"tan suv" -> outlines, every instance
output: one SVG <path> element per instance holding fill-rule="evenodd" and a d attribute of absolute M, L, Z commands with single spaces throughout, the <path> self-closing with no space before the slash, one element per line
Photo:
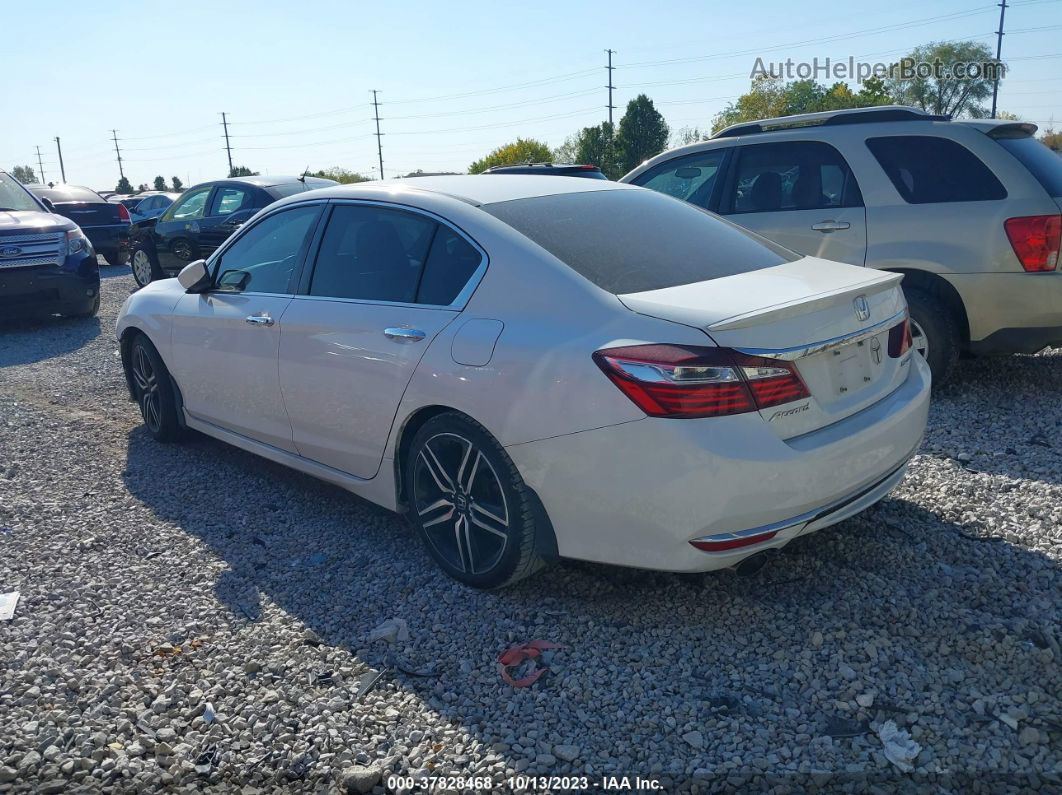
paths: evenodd
<path fill-rule="evenodd" d="M 891 106 L 794 116 L 730 126 L 706 141 L 661 153 L 619 180 L 645 186 L 701 206 L 801 253 L 905 274 L 903 286 L 910 307 L 915 345 L 928 361 L 937 384 L 945 381 L 959 354 L 1030 353 L 1062 344 L 1062 273 L 1058 269 L 1062 214 L 1062 159 L 1034 138 L 1035 124 L 989 120 L 952 120 L 907 107 Z"/>

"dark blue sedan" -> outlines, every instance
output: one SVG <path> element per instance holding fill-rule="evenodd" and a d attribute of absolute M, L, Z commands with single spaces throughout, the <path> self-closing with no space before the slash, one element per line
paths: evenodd
<path fill-rule="evenodd" d="M 90 188 L 64 184 L 50 186 L 33 184 L 26 187 L 52 211 L 71 219 L 83 230 L 95 249 L 111 265 L 124 264 L 128 262 L 130 235 L 130 215 L 128 209 L 122 204 L 108 202 Z"/>

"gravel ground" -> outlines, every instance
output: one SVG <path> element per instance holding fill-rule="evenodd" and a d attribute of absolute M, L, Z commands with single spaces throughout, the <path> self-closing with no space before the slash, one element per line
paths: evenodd
<path fill-rule="evenodd" d="M 723 573 L 690 578 L 568 562 L 498 594 L 473 592 L 440 575 L 403 521 L 340 490 L 201 436 L 170 447 L 151 442 L 126 394 L 113 334 L 115 314 L 134 284 L 126 268 L 106 268 L 101 317 L 0 327 L 0 591 L 21 591 L 14 619 L 0 624 L 0 791 L 202 789 L 206 791 L 385 791 L 386 775 L 484 775 L 501 791 L 513 774 L 587 775 L 592 791 L 609 775 L 653 778 L 665 791 L 744 789 L 783 792 L 817 790 L 1057 791 L 1062 784 L 1062 418 L 1062 352 L 961 363 L 956 381 L 934 403 L 926 445 L 895 494 L 861 516 L 797 542 L 752 578 Z M 548 673 L 529 689 L 516 690 L 501 682 L 495 659 L 508 645 L 535 638 L 556 641 Z M 887 760 L 877 730 L 891 720 L 921 747 L 906 774 Z M 392 617 L 408 622 L 408 641 L 371 641 L 371 630 Z M 360 684 L 380 671 L 375 687 L 359 696 Z M 526 791 L 563 788 L 532 781 Z"/>

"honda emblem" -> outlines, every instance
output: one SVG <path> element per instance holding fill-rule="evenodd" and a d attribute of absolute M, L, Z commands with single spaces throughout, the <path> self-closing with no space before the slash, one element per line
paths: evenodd
<path fill-rule="evenodd" d="M 863 321 L 869 320 L 871 313 L 870 306 L 865 295 L 859 295 L 853 302 L 855 312 L 858 320 Z"/>

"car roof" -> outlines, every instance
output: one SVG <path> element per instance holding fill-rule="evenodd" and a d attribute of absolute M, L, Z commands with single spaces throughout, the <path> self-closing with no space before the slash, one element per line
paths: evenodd
<path fill-rule="evenodd" d="M 261 188 L 265 188 L 305 181 L 306 185 L 318 184 L 322 186 L 339 184 L 334 180 L 309 176 L 257 176 L 244 176 L 205 181 L 192 186 L 186 190 L 207 186 L 227 184 L 243 184 Z"/>
<path fill-rule="evenodd" d="M 465 175 L 430 177 L 418 177 L 415 181 L 391 180 L 364 182 L 321 189 L 291 197 L 288 201 L 300 198 L 341 198 L 378 197 L 382 194 L 393 194 L 427 192 L 443 194 L 477 206 L 515 200 L 562 194 L 608 190 L 641 189 L 634 186 L 603 180 L 590 180 L 578 177 L 557 176 L 544 181 L 539 175 L 496 174 L 492 175 Z"/>

